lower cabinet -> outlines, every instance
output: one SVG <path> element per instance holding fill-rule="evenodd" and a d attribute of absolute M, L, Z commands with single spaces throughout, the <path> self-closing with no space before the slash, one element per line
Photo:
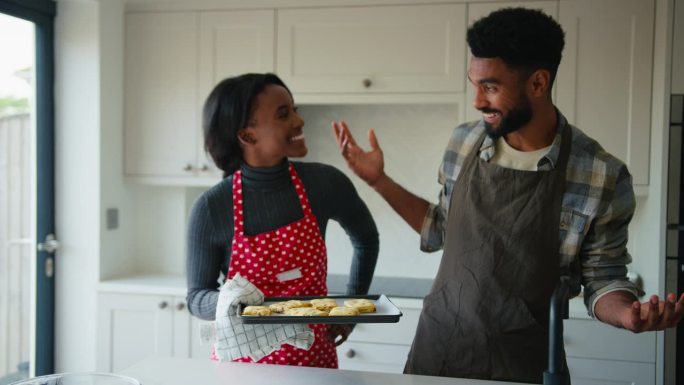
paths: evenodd
<path fill-rule="evenodd" d="M 595 320 L 585 319 L 569 319 L 564 322 L 564 342 L 569 370 L 573 385 L 654 385 L 656 381 L 655 357 L 656 353 L 656 333 L 644 333 L 636 334 L 626 330 L 613 327 Z"/>
<path fill-rule="evenodd" d="M 199 341 L 199 325 L 201 321 L 189 314 L 183 296 L 102 293 L 98 297 L 98 313 L 97 370 L 108 372 L 120 371 L 150 356 L 165 357 L 210 357 L 211 344 L 201 345 Z"/>
<path fill-rule="evenodd" d="M 393 373 L 402 373 L 404 368 L 405 361 L 411 345 L 371 343 L 367 343 L 351 341 L 348 341 L 338 347 L 338 357 L 340 369 Z"/>
<path fill-rule="evenodd" d="M 398 323 L 382 324 L 357 324 L 347 341 L 337 348 L 340 369 L 393 373 L 402 373 L 415 332 L 422 307 L 422 301 L 417 299 L 393 298 L 389 299 L 403 312 Z"/>
<path fill-rule="evenodd" d="M 564 341 L 568 365 L 573 385 L 655 385 L 656 381 L 655 361 L 656 347 L 656 333 L 635 334 L 625 330 L 615 328 L 595 320 L 584 318 L 572 318 L 564 321 Z M 415 332 L 422 304 L 420 300 L 391 298 L 403 313 L 398 324 L 358 324 L 346 343 L 337 347 L 340 369 L 398 373 L 402 373 Z"/>
<path fill-rule="evenodd" d="M 644 363 L 621 361 L 590 359 L 568 357 L 567 361 L 571 377 L 572 385 L 651 385 L 655 384 L 655 363 Z"/>
<path fill-rule="evenodd" d="M 167 357 L 185 357 L 210 359 L 211 344 L 200 344 L 199 329 L 203 322 L 188 313 L 184 296 L 103 292 L 98 295 L 98 344 L 97 370 L 108 372 L 120 371 L 150 356 Z M 656 333 L 636 334 L 609 326 L 594 320 L 582 318 L 573 318 L 564 321 L 564 341 L 568 365 L 573 385 L 656 385 L 655 355 L 656 351 Z M 393 373 L 402 373 L 418 322 L 423 301 L 417 299 L 391 298 L 392 302 L 403 312 L 398 323 L 368 324 L 357 324 L 347 341 L 337 348 L 340 369 Z"/>

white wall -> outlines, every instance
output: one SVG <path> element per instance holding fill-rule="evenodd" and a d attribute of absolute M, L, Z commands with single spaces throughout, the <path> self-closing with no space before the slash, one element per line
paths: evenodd
<path fill-rule="evenodd" d="M 126 215 L 133 211 L 129 189 L 122 182 L 122 155 L 123 39 L 123 1 L 109 0 L 101 3 L 85 0 L 58 0 L 55 39 L 56 161 L 56 230 L 61 246 L 56 259 L 56 346 L 55 359 L 56 371 L 92 371 L 95 367 L 95 342 L 96 286 L 100 279 L 100 261 L 104 266 L 105 277 L 128 274 L 134 270 L 131 262 L 134 257 L 129 245 L 130 229 Z M 105 230 L 104 211 L 112 206 L 120 209 L 120 230 Z"/>
<path fill-rule="evenodd" d="M 56 230 L 61 246 L 56 258 L 56 341 L 55 362 L 57 371 L 87 370 L 94 368 L 95 306 L 95 286 L 98 280 L 100 200 L 99 191 L 100 157 L 100 114 L 98 5 L 92 2 L 60 1 L 57 8 L 55 48 L 56 156 Z"/>
<path fill-rule="evenodd" d="M 420 238 L 380 196 L 349 170 L 338 150 L 330 125 L 333 120 L 346 120 L 360 145 L 368 150 L 367 129 L 374 128 L 384 153 L 386 173 L 415 194 L 435 203 L 441 187 L 437 182 L 438 169 L 451 132 L 460 119 L 462 107 L 456 104 L 448 105 L 364 105 L 300 106 L 300 111 L 306 123 L 304 128 L 309 152 L 304 161 L 314 161 L 333 165 L 348 175 L 373 215 L 380 235 L 380 253 L 375 275 L 384 276 L 422 278 L 434 278 L 441 259 L 441 252 L 424 253 L 419 250 Z M 331 221 L 327 229 L 326 240 L 329 262 L 329 274 L 348 274 L 351 264 L 352 248 L 348 237 L 336 222 Z"/>
<path fill-rule="evenodd" d="M 99 257 L 100 263 L 99 273 L 100 279 L 107 279 L 131 274 L 135 269 L 135 254 L 133 250 L 133 244 L 130 240 L 134 231 L 134 214 L 136 210 L 134 204 L 135 186 L 130 186 L 123 183 L 123 137 L 122 133 L 123 121 L 123 43 L 124 31 L 123 2 L 119 0 L 99 1 L 99 47 L 100 81 L 99 97 L 100 113 L 100 142 L 98 146 L 100 163 L 100 194 L 101 204 L 99 208 L 101 240 Z M 111 208 L 118 210 L 119 226 L 115 229 L 106 229 L 106 210 Z"/>

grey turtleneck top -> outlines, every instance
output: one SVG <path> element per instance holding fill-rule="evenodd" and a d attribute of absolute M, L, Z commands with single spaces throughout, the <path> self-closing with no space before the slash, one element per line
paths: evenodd
<path fill-rule="evenodd" d="M 193 206 L 189 220 L 187 243 L 187 281 L 188 285 L 187 302 L 190 313 L 202 319 L 214 320 L 218 296 L 219 276 L 225 276 L 230 261 L 233 232 L 232 175 L 201 195 Z M 331 166 L 315 163 L 292 162 L 305 188 L 313 212 L 324 237 L 328 220 L 332 219 L 338 222 L 348 235 L 354 250 L 347 288 L 347 294 L 366 294 L 370 286 L 376 263 L 379 247 L 379 238 L 375 223 L 366 205 L 360 198 L 351 181 L 339 170 Z M 242 173 L 244 208 L 244 227 L 246 235 L 253 235 L 277 229 L 302 218 L 303 213 L 288 172 L 288 162 L 284 161 L 281 165 L 270 168 L 253 168 L 242 164 Z"/>

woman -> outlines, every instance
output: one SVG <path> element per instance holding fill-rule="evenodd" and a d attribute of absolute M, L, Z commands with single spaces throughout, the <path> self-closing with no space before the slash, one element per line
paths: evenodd
<path fill-rule="evenodd" d="M 326 296 L 327 256 L 323 237 L 329 218 L 338 221 L 349 236 L 355 250 L 346 294 L 366 294 L 370 285 L 378 253 L 378 232 L 369 211 L 350 181 L 342 172 L 330 166 L 316 163 L 291 162 L 289 158 L 299 158 L 308 154 L 303 130 L 304 122 L 298 113 L 289 89 L 275 74 L 246 74 L 224 80 L 213 89 L 204 105 L 203 124 L 206 150 L 224 173 L 224 180 L 204 193 L 193 206 L 189 221 L 187 266 L 188 288 L 187 302 L 190 313 L 200 318 L 210 320 L 215 318 L 220 274 L 230 280 L 237 272 L 258 287 L 267 297 L 282 296 Z M 307 351 L 286 345 L 257 362 L 337 368 L 335 345 L 345 341 L 352 328 L 346 325 L 311 325 L 315 336 L 314 345 Z M 251 362 L 248 357 L 238 361 Z"/>

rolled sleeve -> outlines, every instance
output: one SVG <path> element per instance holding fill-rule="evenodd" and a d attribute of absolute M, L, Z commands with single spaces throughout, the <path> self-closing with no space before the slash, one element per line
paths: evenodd
<path fill-rule="evenodd" d="M 626 248 L 628 237 L 628 225 L 634 213 L 636 203 L 631 183 L 631 177 L 624 166 L 617 179 L 613 198 L 607 200 L 600 214 L 594 219 L 581 247 L 580 259 L 582 268 L 582 282 L 585 290 L 584 301 L 590 316 L 595 317 L 594 310 L 597 301 L 607 293 L 620 290 L 631 292 L 637 297 L 643 295 L 643 291 L 627 278 L 627 265 L 631 263 L 632 259 Z"/>
<path fill-rule="evenodd" d="M 440 202 L 438 205 L 430 204 L 426 213 L 421 230 L 421 239 L 420 250 L 426 252 L 434 252 L 442 249 L 444 242 L 444 229 L 446 222 L 446 193 L 443 191 L 440 195 Z"/>

